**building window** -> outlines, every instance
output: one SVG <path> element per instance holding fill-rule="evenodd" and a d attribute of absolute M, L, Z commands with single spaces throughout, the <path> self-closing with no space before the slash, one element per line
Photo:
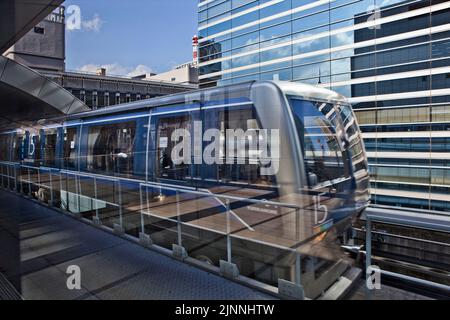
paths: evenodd
<path fill-rule="evenodd" d="M 42 27 L 36 27 L 38 26 L 34 27 L 34 32 L 38 34 L 45 34 L 45 29 Z"/>
<path fill-rule="evenodd" d="M 116 106 L 118 104 L 120 104 L 120 93 L 116 93 L 116 97 L 115 102 Z"/>
<path fill-rule="evenodd" d="M 85 97 L 85 101 L 86 105 L 92 109 L 93 107 L 93 95 L 92 91 L 86 91 Z"/>
<path fill-rule="evenodd" d="M 110 99 L 109 92 L 106 92 L 105 95 L 105 101 L 104 106 L 106 107 L 110 105 Z"/>
<path fill-rule="evenodd" d="M 93 92 L 92 103 L 93 109 L 97 109 L 98 107 L 98 94 L 95 90 L 95 92 Z"/>
<path fill-rule="evenodd" d="M 80 100 L 85 103 L 86 103 L 86 94 L 84 90 L 83 90 L 81 91 L 80 92 Z"/>
<path fill-rule="evenodd" d="M 436 106 L 432 108 L 432 121 L 435 122 L 445 122 L 450 121 L 450 106 Z"/>

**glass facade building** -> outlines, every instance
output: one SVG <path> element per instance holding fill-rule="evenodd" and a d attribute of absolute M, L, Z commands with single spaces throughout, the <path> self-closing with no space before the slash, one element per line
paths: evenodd
<path fill-rule="evenodd" d="M 199 20 L 199 67 L 201 88 L 253 80 L 277 80 L 296 81 L 326 87 L 349 97 L 357 115 L 365 141 L 370 163 L 373 203 L 450 212 L 450 1 L 341 0 L 200 0 L 198 4 Z"/>

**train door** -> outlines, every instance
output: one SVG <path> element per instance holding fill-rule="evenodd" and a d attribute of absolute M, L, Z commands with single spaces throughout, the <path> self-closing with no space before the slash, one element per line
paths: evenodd
<path fill-rule="evenodd" d="M 13 134 L 12 139 L 12 148 L 11 161 L 19 163 L 19 162 L 24 161 L 23 160 L 25 156 L 25 132 L 20 130 L 18 130 Z"/>
<path fill-rule="evenodd" d="M 67 124 L 61 128 L 61 138 L 59 142 L 59 149 L 61 150 L 60 163 L 60 167 L 67 170 L 78 170 L 79 155 L 78 157 L 80 138 L 80 125 L 73 126 Z"/>
<path fill-rule="evenodd" d="M 276 174 L 265 174 L 263 168 L 267 167 L 265 162 L 271 153 L 271 145 L 270 138 L 272 131 L 264 129 L 259 115 L 252 103 L 244 105 L 214 106 L 202 108 L 203 128 L 204 136 L 203 149 L 206 153 L 205 157 L 213 158 L 212 164 L 205 164 L 202 168 L 202 177 L 212 191 L 222 184 L 227 190 L 251 188 L 256 198 L 267 199 L 277 197 Z M 214 133 L 212 139 L 210 131 Z"/>
<path fill-rule="evenodd" d="M 34 129 L 30 129 L 25 132 L 25 149 L 23 162 L 29 165 L 35 166 L 39 166 L 40 159 L 41 155 L 41 151 L 40 136 L 39 130 Z"/>
<path fill-rule="evenodd" d="M 189 186 L 195 185 L 199 180 L 200 175 L 198 166 L 194 165 L 195 161 L 195 139 L 199 138 L 202 132 L 196 132 L 194 127 L 199 120 L 199 115 L 198 104 L 189 107 L 184 105 L 171 107 L 159 108 L 152 113 L 151 119 L 149 149 L 149 157 L 148 180 L 179 184 Z"/>
<path fill-rule="evenodd" d="M 132 177 L 134 173 L 136 132 L 138 126 L 137 121 L 133 116 L 129 119 L 117 121 L 117 120 L 106 121 L 107 119 L 98 121 L 84 122 L 83 127 L 81 150 L 82 160 L 80 166 L 81 170 L 110 176 L 127 177 Z"/>
<path fill-rule="evenodd" d="M 0 161 L 10 161 L 10 149 L 12 134 L 8 133 L 3 133 L 1 134 L 0 135 Z"/>
<path fill-rule="evenodd" d="M 58 150 L 58 128 L 47 128 L 41 130 L 40 134 L 41 146 L 41 154 L 40 165 L 46 167 L 56 168 L 59 164 L 58 157 L 59 159 Z"/>
<path fill-rule="evenodd" d="M 134 146 L 134 175 L 140 180 L 144 180 L 146 172 L 146 157 L 147 143 L 148 139 L 147 136 L 149 132 L 148 127 L 149 129 L 149 118 L 150 117 L 147 116 L 137 119 L 137 124 L 135 141 Z"/>

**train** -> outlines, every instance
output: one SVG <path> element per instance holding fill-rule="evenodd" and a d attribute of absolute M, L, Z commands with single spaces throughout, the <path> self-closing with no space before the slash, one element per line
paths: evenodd
<path fill-rule="evenodd" d="M 276 284 L 280 278 L 294 282 L 297 275 L 308 297 L 317 297 L 350 266 L 339 247 L 350 238 L 352 222 L 369 204 L 370 195 L 367 157 L 358 124 L 349 102 L 344 96 L 327 89 L 300 83 L 273 81 L 253 81 L 138 101 L 106 108 L 11 126 L 0 133 L 0 163 L 3 185 L 43 202 L 135 237 L 146 235 L 157 245 L 171 249 L 173 244 L 180 244 L 188 255 L 206 264 L 219 265 L 221 260 L 233 262 L 241 274 L 269 284 Z M 297 256 L 301 256 L 301 266 L 296 266 Z"/>

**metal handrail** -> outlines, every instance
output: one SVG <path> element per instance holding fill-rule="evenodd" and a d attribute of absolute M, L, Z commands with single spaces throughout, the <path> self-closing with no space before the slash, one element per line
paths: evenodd
<path fill-rule="evenodd" d="M 221 198 L 231 200 L 243 201 L 248 202 L 255 204 L 261 204 L 279 206 L 293 209 L 297 209 L 301 210 L 302 208 L 300 206 L 293 204 L 276 202 L 265 200 L 261 200 L 245 198 L 234 196 L 219 194 L 206 192 L 204 191 L 192 190 L 180 188 L 164 186 L 161 186 L 161 184 L 149 182 L 145 182 L 140 184 L 141 186 L 161 188 L 172 191 L 178 191 L 186 193 L 206 196 L 211 197 Z"/>
<path fill-rule="evenodd" d="M 218 234 L 226 237 L 226 260 L 228 263 L 232 263 L 232 244 L 231 239 L 233 238 L 246 241 L 282 250 L 288 253 L 295 254 L 296 258 L 295 265 L 295 275 L 293 281 L 297 285 L 301 285 L 301 260 L 299 251 L 295 248 L 287 247 L 247 237 L 240 236 L 232 233 L 230 225 L 230 217 L 231 213 L 230 204 L 230 200 L 234 200 L 243 201 L 255 204 L 273 204 L 282 208 L 283 204 L 276 202 L 261 200 L 243 198 L 234 196 L 214 194 L 207 192 L 195 190 L 189 190 L 181 188 L 161 186 L 160 184 L 154 183 L 140 183 L 139 188 L 140 195 L 141 219 L 141 230 L 144 235 L 145 233 L 143 214 L 145 214 L 175 223 L 177 226 L 177 242 L 180 247 L 182 244 L 182 231 L 181 226 L 185 225 L 186 226 L 193 227 L 200 230 L 204 230 Z M 226 217 L 226 232 L 197 225 L 181 221 L 180 214 L 180 203 L 179 192 L 197 195 L 199 195 L 210 198 L 221 198 L 225 199 Z M 176 192 L 176 218 L 170 218 L 151 213 L 148 207 L 148 197 L 146 197 L 147 201 L 147 211 L 143 210 L 144 204 L 142 189 L 148 187 L 168 190 Z M 299 205 L 286 204 L 286 208 L 294 208 L 298 214 Z"/>
<path fill-rule="evenodd" d="M 434 282 L 427 280 L 422 279 L 393 272 L 380 269 L 380 273 L 389 276 L 401 279 L 407 281 L 413 282 L 418 284 L 427 286 L 433 288 L 449 292 L 450 294 L 450 286 Z"/>
<path fill-rule="evenodd" d="M 268 204 L 275 205 L 279 207 L 284 207 L 282 203 L 269 201 L 244 198 L 234 196 L 215 194 L 194 190 L 172 187 L 162 186 L 156 183 L 140 183 L 141 213 L 146 214 L 161 219 L 182 225 L 193 227 L 203 230 L 212 232 L 223 235 L 227 235 L 227 232 L 222 231 L 205 227 L 204 226 L 194 225 L 188 222 L 184 222 L 179 220 L 162 216 L 143 209 L 145 207 L 142 192 L 142 187 L 147 187 L 158 188 L 171 191 L 200 195 L 209 198 L 216 198 L 221 197 L 225 199 L 227 204 L 230 200 L 234 200 L 256 204 L 262 204 L 266 205 Z M 232 234 L 233 238 L 244 240 L 284 250 L 292 253 L 296 253 L 297 249 L 259 240 Z M 299 210 L 302 208 L 297 205 L 287 204 L 285 207 L 287 208 Z M 143 222 L 141 216 L 141 228 L 143 232 Z M 228 214 L 229 210 L 229 206 L 225 204 Z M 304 241 L 308 241 L 307 237 Z"/>
<path fill-rule="evenodd" d="M 417 242 L 432 244 L 441 246 L 445 246 L 450 247 L 450 243 L 447 243 L 435 241 L 424 239 L 410 237 L 401 235 L 384 232 L 378 231 L 372 231 L 372 234 L 389 237 L 394 238 L 409 240 Z M 361 228 L 353 228 L 353 230 L 361 232 L 365 232 L 365 229 Z M 417 248 L 409 248 L 411 249 L 415 249 L 420 250 Z M 394 246 L 398 246 L 400 245 L 396 245 Z"/>
<path fill-rule="evenodd" d="M 97 174 L 93 174 L 84 172 L 76 171 L 64 170 L 60 170 L 60 171 L 62 174 L 73 175 L 81 177 L 90 178 L 95 178 L 97 179 L 110 181 L 115 182 L 117 182 L 121 179 L 119 178 L 106 176 Z"/>

